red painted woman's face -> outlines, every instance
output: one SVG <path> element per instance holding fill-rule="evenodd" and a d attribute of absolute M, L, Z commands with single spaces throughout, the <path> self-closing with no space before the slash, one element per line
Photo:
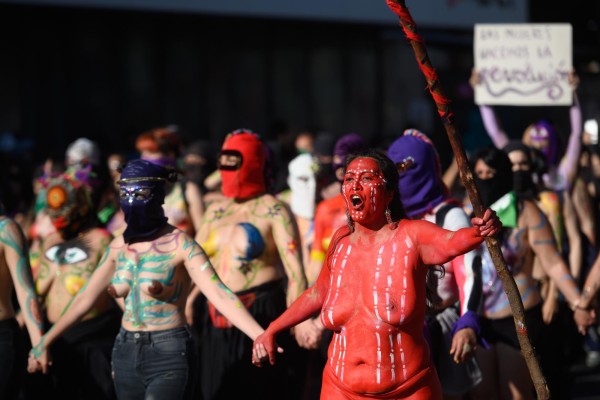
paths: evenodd
<path fill-rule="evenodd" d="M 353 220 L 364 225 L 379 221 L 384 217 L 385 210 L 393 195 L 386 190 L 384 177 L 377 163 L 373 158 L 361 157 L 353 160 L 348 166 L 343 181 L 342 192 L 352 219 Z"/>

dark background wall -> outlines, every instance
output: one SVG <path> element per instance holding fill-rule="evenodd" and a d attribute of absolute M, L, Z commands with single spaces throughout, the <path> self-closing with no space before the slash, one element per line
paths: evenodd
<path fill-rule="evenodd" d="M 285 132 L 288 139 L 301 130 L 326 131 L 338 134 L 357 131 L 378 145 L 384 144 L 408 126 L 419 127 L 432 136 L 440 148 L 445 163 L 450 160 L 450 150 L 411 50 L 400 29 L 371 25 L 216 17 L 198 15 L 9 5 L 0 5 L 0 132 L 10 132 L 24 148 L 32 149 L 29 156 L 39 160 L 51 153 L 62 154 L 68 143 L 81 135 L 98 141 L 106 152 L 131 150 L 135 136 L 145 130 L 160 125 L 177 124 L 186 140 L 209 138 L 218 143 L 226 132 L 242 127 L 253 129 L 272 141 Z M 458 30 L 421 30 L 427 41 L 430 54 L 448 96 L 452 99 L 458 125 L 469 148 L 488 143 L 467 83 L 472 65 L 472 33 Z M 590 114 L 595 112 L 598 75 L 586 70 L 599 38 L 586 34 L 581 42 L 582 21 L 576 16 L 554 13 L 546 6 L 546 12 L 532 13 L 534 19 L 559 22 L 569 17 L 577 21 L 574 32 L 577 41 L 575 62 L 585 83 L 580 90 Z M 532 119 L 550 112 L 560 124 L 567 124 L 566 110 L 500 108 L 499 112 L 509 132 L 517 137 Z"/>

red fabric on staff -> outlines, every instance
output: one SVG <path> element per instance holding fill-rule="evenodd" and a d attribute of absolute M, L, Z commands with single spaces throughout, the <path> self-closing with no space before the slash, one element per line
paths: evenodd
<path fill-rule="evenodd" d="M 403 30 L 409 41 L 424 42 L 423 38 L 417 33 L 408 27 L 416 27 L 416 24 L 413 19 L 406 6 L 399 4 L 392 0 L 386 0 L 388 6 L 394 13 L 398 15 L 401 21 L 406 21 L 405 24 L 401 23 Z M 436 104 L 446 105 L 452 102 L 446 97 L 434 92 L 432 88 L 438 81 L 437 71 L 430 65 L 425 63 L 420 60 L 419 65 L 427 80 L 427 81 L 432 83 L 427 86 Z M 443 109 L 438 108 L 438 112 L 444 121 L 449 120 L 453 117 L 453 113 Z"/>

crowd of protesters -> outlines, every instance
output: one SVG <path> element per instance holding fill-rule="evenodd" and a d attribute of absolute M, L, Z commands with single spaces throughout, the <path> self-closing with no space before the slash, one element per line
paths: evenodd
<path fill-rule="evenodd" d="M 483 238 L 497 236 L 505 261 L 522 297 L 528 334 L 554 398 L 570 398 L 570 366 L 583 361 L 590 369 L 600 365 L 600 341 L 595 309 L 600 279 L 600 255 L 597 244 L 600 226 L 600 150 L 597 119 L 584 120 L 577 97 L 577 76 L 570 76 L 575 101 L 568 111 L 571 127 L 558 127 L 549 119 L 531 122 L 522 132 L 505 132 L 492 107 L 480 106 L 482 119 L 493 145 L 478 150 L 469 161 L 486 214 L 475 217 L 453 161 L 445 172 L 435 142 L 412 126 L 383 146 L 357 133 L 337 135 L 306 131 L 295 133 L 292 149 L 284 149 L 247 128 L 228 133 L 220 143 L 184 139 L 174 126 L 158 127 L 139 134 L 132 150 L 109 154 L 86 136 L 73 141 L 61 156 L 44 158 L 33 175 L 19 178 L 8 165 L 2 179 L 0 234 L 0 399 L 31 399 L 54 397 L 66 399 L 309 399 L 375 398 L 398 399 L 534 399 L 536 393 L 519 343 L 508 299 Z M 470 84 L 479 84 L 475 71 Z"/>

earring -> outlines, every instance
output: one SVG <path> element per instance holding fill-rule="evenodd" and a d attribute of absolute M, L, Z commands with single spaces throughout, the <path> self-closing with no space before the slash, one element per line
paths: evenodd
<path fill-rule="evenodd" d="M 389 207 L 390 206 L 386 207 L 385 213 L 386 219 L 388 224 L 392 224 L 393 222 L 391 215 L 391 211 L 390 211 Z"/>
<path fill-rule="evenodd" d="M 353 232 L 354 230 L 354 222 L 351 217 L 350 213 L 348 209 L 346 209 L 347 224 L 349 229 Z"/>

